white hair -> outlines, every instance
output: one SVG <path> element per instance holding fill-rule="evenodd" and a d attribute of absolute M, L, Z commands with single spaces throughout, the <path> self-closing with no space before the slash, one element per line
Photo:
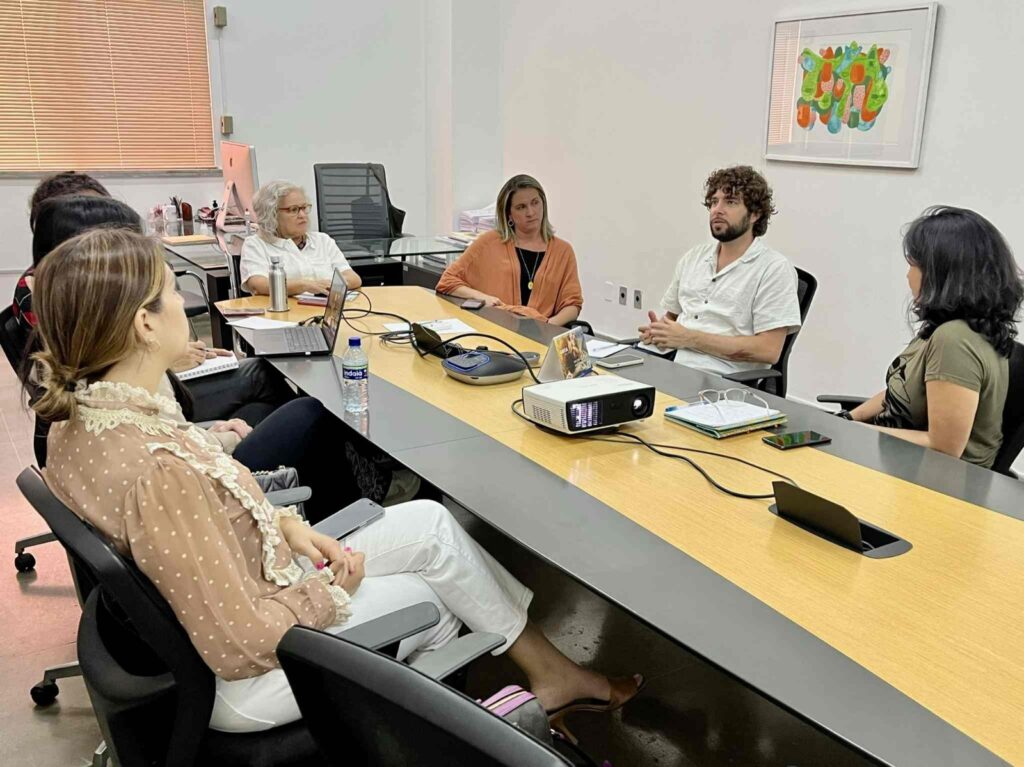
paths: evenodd
<path fill-rule="evenodd" d="M 281 200 L 289 194 L 296 191 L 301 192 L 305 197 L 305 190 L 301 187 L 290 182 L 280 180 L 276 180 L 263 185 L 254 196 L 253 201 L 254 214 L 259 225 L 259 233 L 262 238 L 268 241 L 279 238 L 278 229 L 278 209 Z"/>

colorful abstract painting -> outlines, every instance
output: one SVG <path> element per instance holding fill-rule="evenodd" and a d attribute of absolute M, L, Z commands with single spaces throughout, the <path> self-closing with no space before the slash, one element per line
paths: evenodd
<path fill-rule="evenodd" d="M 796 118 L 799 126 L 811 130 L 817 121 L 823 123 L 831 134 L 838 134 L 843 127 L 867 131 L 873 127 L 889 96 L 887 80 L 892 68 L 885 65 L 891 50 L 872 45 L 867 54 L 855 40 L 847 45 L 820 49 L 818 55 L 805 48 L 799 57 L 799 66 L 803 72 L 800 95 L 796 103 Z"/>
<path fill-rule="evenodd" d="M 932 56 L 939 5 L 932 0 L 920 1 L 916 4 L 826 15 L 800 15 L 774 21 L 765 140 L 765 159 L 779 161 L 908 168 L 919 166 Z"/>

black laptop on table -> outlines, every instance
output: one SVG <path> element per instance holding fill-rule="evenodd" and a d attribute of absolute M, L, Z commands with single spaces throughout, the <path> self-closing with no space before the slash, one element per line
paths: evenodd
<path fill-rule="evenodd" d="M 315 324 L 281 328 L 263 329 L 254 331 L 251 343 L 255 356 L 303 356 L 328 355 L 333 353 L 347 294 L 347 286 L 340 270 L 336 269 L 322 320 L 319 324 Z"/>

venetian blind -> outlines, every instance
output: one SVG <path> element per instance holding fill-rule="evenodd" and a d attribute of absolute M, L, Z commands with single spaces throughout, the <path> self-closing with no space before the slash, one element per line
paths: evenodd
<path fill-rule="evenodd" d="M 203 0 L 0 0 L 0 171 L 197 169 L 214 167 L 214 154 L 209 75 Z"/>

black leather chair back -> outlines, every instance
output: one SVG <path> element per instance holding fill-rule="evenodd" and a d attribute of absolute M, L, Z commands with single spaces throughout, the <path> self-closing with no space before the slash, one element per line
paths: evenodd
<path fill-rule="evenodd" d="M 1003 440 L 992 469 L 1000 473 L 1012 476 L 1011 466 L 1024 447 L 1024 345 L 1015 341 L 1009 361 L 1009 380 L 1006 400 L 1003 411 L 1002 424 Z"/>
<path fill-rule="evenodd" d="M 319 230 L 338 240 L 398 237 L 401 233 L 401 223 L 405 213 L 391 206 L 383 165 L 372 163 L 327 163 L 314 165 L 318 224 Z"/>
<path fill-rule="evenodd" d="M 48 488 L 37 469 L 27 467 L 17 478 L 18 487 L 68 552 L 78 571 L 87 573 L 97 586 L 88 593 L 79 630 L 78 657 L 101 730 L 120 767 L 155 764 L 179 767 L 211 763 L 226 765 L 291 765 L 320 756 L 302 722 L 259 733 L 232 735 L 208 730 L 215 689 L 214 676 L 195 649 L 164 598 L 134 564 L 123 557 L 105 538 L 62 503 Z"/>
<path fill-rule="evenodd" d="M 386 655 L 359 646 L 338 637 L 301 627 L 292 627 L 278 645 L 278 655 L 308 726 L 325 755 L 325 764 L 348 767 L 353 763 L 350 749 L 354 747 L 363 763 L 384 767 L 562 767 L 571 764 L 554 751 L 455 690 Z"/>
<path fill-rule="evenodd" d="M 796 268 L 798 279 L 798 302 L 801 321 L 801 328 L 786 336 L 779 359 L 772 367 L 780 373 L 780 377 L 765 379 L 763 389 L 770 393 L 785 397 L 788 384 L 788 360 L 795 342 L 805 323 L 809 310 L 817 289 L 817 281 L 814 276 L 800 268 Z"/>
<path fill-rule="evenodd" d="M 24 360 L 28 352 L 29 335 L 25 333 L 14 314 L 12 306 L 8 304 L 0 313 L 0 344 L 12 368 L 18 377 L 22 378 Z"/>

